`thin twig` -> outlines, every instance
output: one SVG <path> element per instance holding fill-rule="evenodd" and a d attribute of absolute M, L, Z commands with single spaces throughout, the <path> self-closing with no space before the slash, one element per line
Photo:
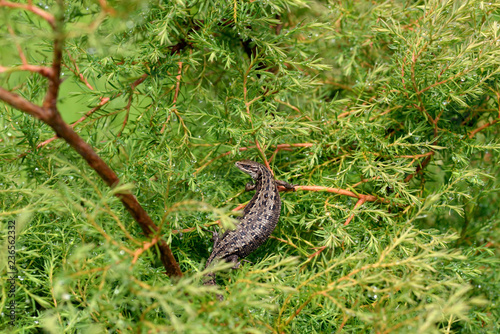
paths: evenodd
<path fill-rule="evenodd" d="M 469 137 L 471 139 L 479 132 L 488 127 L 495 124 L 500 121 L 500 118 L 498 118 L 481 126 L 477 128 L 470 132 Z"/>
<path fill-rule="evenodd" d="M 37 105 L 12 92 L 0 87 L 0 99 L 15 108 L 31 115 L 49 125 L 55 132 L 57 136 L 63 138 L 73 149 L 79 153 L 109 187 L 113 189 L 119 185 L 120 181 L 116 174 L 79 135 L 75 132 L 71 126 L 64 122 L 57 108 L 57 99 L 59 92 L 62 55 L 64 36 L 62 26 L 64 22 L 62 14 L 55 20 L 52 16 L 45 18 L 53 27 L 55 31 L 53 59 L 51 68 L 52 72 L 48 79 L 48 89 L 42 106 Z M 157 238 L 161 231 L 154 223 L 135 197 L 130 191 L 125 190 L 114 192 L 140 226 L 146 236 Z M 158 245 L 162 262 L 169 276 L 176 277 L 182 276 L 182 272 L 169 247 L 163 239 L 159 239 Z M 0 6 L 6 6 L 16 8 L 23 8 L 36 13 L 44 13 L 37 10 L 32 4 L 24 5 L 0 1 Z M 102 99 L 101 105 L 109 102 Z"/>
<path fill-rule="evenodd" d="M 183 126 L 186 133 L 186 128 L 184 124 L 183 120 L 179 114 L 176 105 L 180 88 L 180 84 L 182 76 L 182 70 L 183 62 L 179 60 L 178 65 L 179 69 L 178 70 L 178 74 L 176 77 L 176 87 L 174 93 L 173 103 L 172 110 L 176 115 Z M 164 123 L 160 132 L 161 133 L 163 134 L 165 130 L 167 124 L 170 118 L 170 114 Z"/>
<path fill-rule="evenodd" d="M 74 67 L 74 69 L 66 65 L 65 66 L 79 78 L 90 90 L 94 90 L 94 88 L 83 75 L 80 71 L 78 66 L 68 50 L 67 49 L 67 54 L 71 61 Z"/>
<path fill-rule="evenodd" d="M 62 138 L 86 160 L 90 167 L 96 171 L 101 178 L 110 188 L 114 188 L 121 182 L 112 169 L 97 155 L 90 145 L 85 142 L 69 125 L 64 122 L 57 108 L 54 108 L 49 111 L 30 102 L 15 94 L 0 87 L 0 99 L 6 102 L 15 108 L 25 112 L 41 120 L 51 127 L 55 131 L 58 136 Z M 152 237 L 156 237 L 161 231 L 154 223 L 132 193 L 124 191 L 115 194 L 121 201 L 125 207 L 138 223 L 146 236 Z M 158 243 L 161 259 L 169 276 L 182 276 L 182 272 L 169 247 L 162 238 Z M 49 106 L 54 104 L 50 101 Z"/>
<path fill-rule="evenodd" d="M 364 198 L 360 198 L 355 205 L 353 209 L 353 211 L 355 210 L 363 204 L 366 200 Z M 347 226 L 354 217 L 355 213 L 353 212 L 349 218 L 348 218 L 344 224 L 344 226 Z"/>
<path fill-rule="evenodd" d="M 158 236 L 156 236 L 152 238 L 150 242 L 144 242 L 143 246 L 135 250 L 133 255 L 134 255 L 132 262 L 132 264 L 135 264 L 137 261 L 140 255 L 156 244 L 157 244 L 159 240 L 160 240 Z"/>
<path fill-rule="evenodd" d="M 260 145 L 257 139 L 255 140 L 256 146 L 260 154 L 264 161 L 266 167 L 270 170 L 274 177 L 274 173 L 270 166 L 265 154 Z"/>
<path fill-rule="evenodd" d="M 315 144 L 311 143 L 298 143 L 294 144 L 280 144 L 272 147 L 276 147 L 276 150 L 285 150 L 296 147 L 311 147 Z M 223 153 L 216 157 L 203 164 L 202 166 L 198 167 L 194 173 L 194 176 L 213 162 L 225 156 L 229 155 L 233 152 L 232 151 L 228 151 L 224 153 Z M 247 147 L 243 147 L 237 148 L 240 152 L 255 148 L 258 146 L 249 146 Z M 268 161 L 271 162 L 274 157 L 274 153 L 270 160 Z"/>
<path fill-rule="evenodd" d="M 130 111 L 131 106 L 134 92 L 136 87 L 143 82 L 148 76 L 149 75 L 145 73 L 138 79 L 133 82 L 130 86 L 130 91 L 128 101 L 126 106 L 125 107 L 126 113 L 120 130 L 117 134 L 117 137 L 120 137 L 126 126 L 128 122 Z"/>
<path fill-rule="evenodd" d="M 434 152 L 430 152 L 433 154 L 428 155 L 418 167 L 414 173 L 408 175 L 404 180 L 404 182 L 409 182 L 415 175 L 419 173 L 430 163 L 431 159 L 434 154 Z"/>
<path fill-rule="evenodd" d="M 40 8 L 33 5 L 31 3 L 27 4 L 14 3 L 12 2 L 0 0 L 0 6 L 3 6 L 13 8 L 23 9 L 31 12 L 45 20 L 55 31 L 56 27 L 56 22 L 55 17 L 51 14 L 45 11 Z"/>
<path fill-rule="evenodd" d="M 343 189 L 335 188 L 320 186 L 302 186 L 298 185 L 300 186 L 295 186 L 295 190 L 300 191 L 298 190 L 307 191 L 312 191 L 316 192 L 319 191 L 323 191 L 351 197 L 361 199 L 365 201 L 372 202 L 380 202 L 388 204 L 391 202 L 389 200 L 371 195 L 357 194 L 353 192 Z M 279 189 L 284 191 L 288 190 L 280 186 Z"/>

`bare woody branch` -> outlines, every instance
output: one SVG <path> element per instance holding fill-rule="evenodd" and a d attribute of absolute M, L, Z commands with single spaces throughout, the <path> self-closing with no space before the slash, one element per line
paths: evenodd
<path fill-rule="evenodd" d="M 36 105 L 11 92 L 0 87 L 0 99 L 6 102 L 15 108 L 28 113 L 41 120 L 51 127 L 56 133 L 58 137 L 62 138 L 84 158 L 92 169 L 94 169 L 109 187 L 114 188 L 120 183 L 119 179 L 114 172 L 95 152 L 68 124 L 64 122 L 59 112 L 55 108 L 53 112 L 48 112 L 43 108 Z M 139 224 L 144 234 L 150 237 L 157 237 L 160 231 L 133 195 L 128 192 L 124 192 L 115 194 L 122 202 L 125 207 Z M 158 243 L 161 255 L 161 259 L 169 276 L 182 276 L 182 272 L 170 249 L 164 240 L 160 240 Z"/>
<path fill-rule="evenodd" d="M 37 105 L 12 92 L 0 87 L 0 99 L 15 108 L 31 115 L 49 125 L 55 132 L 58 137 L 62 138 L 85 159 L 91 168 L 95 170 L 108 186 L 113 189 L 121 182 L 115 173 L 79 135 L 75 132 L 71 126 L 64 122 L 57 108 L 57 99 L 61 82 L 60 75 L 61 70 L 64 36 L 62 27 L 63 17 L 55 17 L 31 4 L 17 4 L 0 0 L 0 6 L 25 9 L 34 13 L 45 19 L 54 30 L 54 49 L 52 65 L 49 71 L 43 72 L 48 78 L 48 89 L 42 106 Z M 128 211 L 138 223 L 145 235 L 152 238 L 151 246 L 157 242 L 160 253 L 161 260 L 169 276 L 174 277 L 183 276 L 180 268 L 166 242 L 159 237 L 161 230 L 154 223 L 132 193 L 128 191 L 115 193 Z M 35 68 L 28 68 L 21 50 L 20 56 L 23 62 L 24 69 L 34 72 L 41 73 Z M 101 100 L 100 107 L 110 100 Z"/>
<path fill-rule="evenodd" d="M 316 192 L 321 191 L 328 192 L 351 197 L 356 198 L 360 200 L 363 199 L 363 202 L 380 202 L 388 204 L 391 202 L 387 199 L 378 197 L 373 195 L 357 194 L 353 192 L 343 189 L 329 187 L 321 186 L 294 186 L 297 191 L 301 190 L 304 191 L 311 191 Z M 280 186 L 280 190 L 287 190 Z"/>
<path fill-rule="evenodd" d="M 31 12 L 37 15 L 43 19 L 54 29 L 56 28 L 56 22 L 55 17 L 51 14 L 34 5 L 31 3 L 27 4 L 23 4 L 6 1 L 0 0 L 0 6 L 8 7 L 12 8 L 23 9 Z"/>
<path fill-rule="evenodd" d="M 492 121 L 490 122 L 488 122 L 479 127 L 475 129 L 470 132 L 469 137 L 471 139 L 479 132 L 486 128 L 495 124 L 500 121 L 500 92 L 495 92 L 497 98 L 498 108 L 498 117 Z"/>

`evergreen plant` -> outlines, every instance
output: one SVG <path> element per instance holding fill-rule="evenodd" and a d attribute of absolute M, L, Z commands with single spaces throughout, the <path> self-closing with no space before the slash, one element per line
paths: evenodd
<path fill-rule="evenodd" d="M 18 333 L 500 333 L 499 123 L 500 119 L 500 3 L 475 0 L 306 1 L 302 0 L 219 1 L 177 0 L 77 1 L 73 0 L 0 1 L 0 244 L 0 331 Z M 277 178 L 297 185 L 297 192 L 283 192 L 281 218 L 271 238 L 235 270 L 222 262 L 216 266 L 219 287 L 203 287 L 204 265 L 212 247 L 210 230 L 232 228 L 239 210 L 253 196 L 243 190 L 250 178 L 234 167 L 234 162 L 247 158 L 269 166 Z M 9 316 L 15 302 L 15 320 Z M 214 292 L 225 295 L 219 303 Z"/>

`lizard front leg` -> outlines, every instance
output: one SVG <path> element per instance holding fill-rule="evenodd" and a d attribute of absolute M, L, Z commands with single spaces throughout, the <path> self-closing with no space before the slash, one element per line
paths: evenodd
<path fill-rule="evenodd" d="M 296 191 L 295 186 L 297 185 L 293 185 L 285 181 L 277 180 L 275 180 L 275 183 L 276 185 L 285 187 L 286 189 L 290 189 L 294 191 Z"/>
<path fill-rule="evenodd" d="M 256 186 L 254 183 L 250 182 L 248 182 L 245 186 L 245 191 L 250 191 L 255 190 Z"/>
<path fill-rule="evenodd" d="M 217 246 L 219 242 L 220 238 L 220 236 L 218 232 L 210 230 L 206 228 L 202 227 L 202 228 L 204 231 L 212 233 L 212 237 L 211 240 L 213 243 L 213 248 L 214 250 Z"/>
<path fill-rule="evenodd" d="M 216 249 L 218 245 L 220 238 L 219 233 L 215 231 L 210 231 L 212 232 L 212 236 L 211 240 L 213 241 L 213 249 Z"/>

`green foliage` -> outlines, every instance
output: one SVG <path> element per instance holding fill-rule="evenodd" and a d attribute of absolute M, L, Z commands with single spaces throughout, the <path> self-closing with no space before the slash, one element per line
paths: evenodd
<path fill-rule="evenodd" d="M 167 277 L 154 247 L 133 258 L 146 240 L 137 224 L 91 168 L 61 139 L 39 148 L 37 144 L 54 136 L 50 128 L 5 104 L 0 105 L 0 207 L 0 239 L 5 245 L 8 219 L 17 221 L 17 332 L 35 332 L 42 329 L 50 333 L 149 332 L 209 333 L 213 332 L 290 333 L 496 333 L 500 331 L 499 195 L 500 43 L 500 4 L 480 1 L 351 1 L 309 2 L 297 0 L 267 1 L 131 1 L 110 1 L 104 9 L 98 1 L 64 1 L 66 37 L 59 108 L 66 120 L 75 121 L 100 103 L 104 104 L 74 128 L 118 174 L 125 187 L 130 187 L 169 243 L 185 275 L 179 281 Z M 276 177 L 298 185 L 331 187 L 384 199 L 357 204 L 358 199 L 337 193 L 304 191 L 282 194 L 283 208 L 279 224 L 271 238 L 234 271 L 221 264 L 217 276 L 225 301 L 215 302 L 214 289 L 202 286 L 204 265 L 211 249 L 210 234 L 201 228 L 217 224 L 231 226 L 231 209 L 252 198 L 242 190 L 249 178 L 232 166 L 236 160 L 250 159 L 262 162 L 269 159 Z M 18 44 L 31 64 L 51 66 L 53 34 L 47 23 L 31 12 L 0 6 L 1 26 L 1 85 L 40 105 L 46 90 L 46 78 L 19 70 Z M 1 288 L 0 309 L 7 314 L 6 250 L 0 254 Z M 36 5 L 54 14 L 61 10 L 50 0 Z M 0 328 L 7 328 L 9 318 L 1 316 Z"/>

